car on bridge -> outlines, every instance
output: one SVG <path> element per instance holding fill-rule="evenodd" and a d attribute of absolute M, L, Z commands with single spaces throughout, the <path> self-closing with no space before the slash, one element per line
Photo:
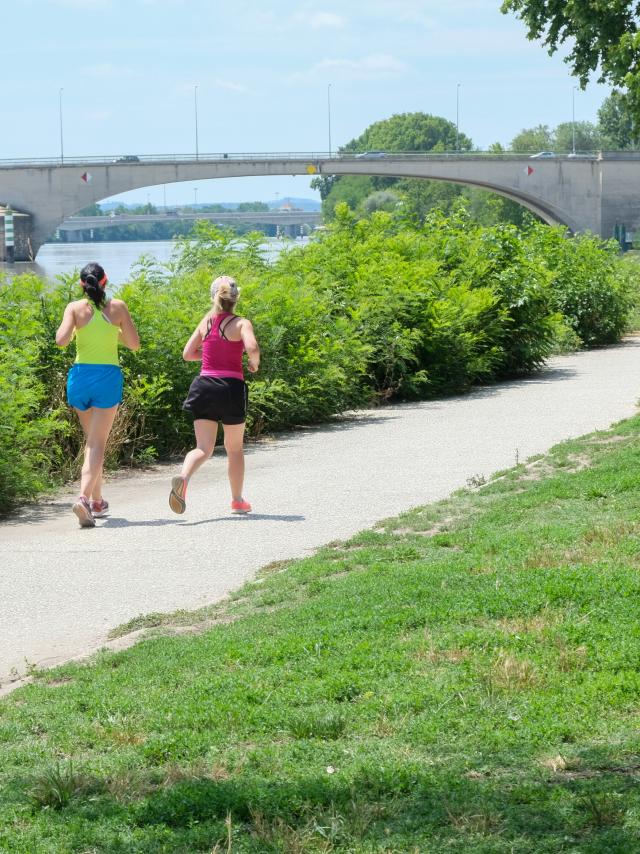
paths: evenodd
<path fill-rule="evenodd" d="M 115 163 L 136 163 L 140 162 L 140 157 L 136 155 L 125 155 L 114 159 L 112 162 Z"/>
<path fill-rule="evenodd" d="M 554 158 L 557 156 L 555 152 L 547 151 L 542 151 L 537 153 L 529 156 L 532 159 L 539 159 Z"/>
<path fill-rule="evenodd" d="M 380 151 L 366 151 L 368 152 L 363 152 L 356 155 L 356 159 L 383 159 L 387 156 L 386 152 Z"/>

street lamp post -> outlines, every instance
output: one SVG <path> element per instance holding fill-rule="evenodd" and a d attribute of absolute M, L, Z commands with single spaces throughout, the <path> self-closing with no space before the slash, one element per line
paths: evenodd
<path fill-rule="evenodd" d="M 456 151 L 460 150 L 459 149 L 459 102 L 460 88 L 461 84 L 457 82 L 456 95 Z"/>
<path fill-rule="evenodd" d="M 328 119 L 328 133 L 329 153 L 329 157 L 331 157 L 332 153 L 331 128 L 331 102 L 330 97 L 331 83 L 329 83 L 327 87 L 327 97 Z"/>
<path fill-rule="evenodd" d="M 60 140 L 60 155 L 61 163 L 65 162 L 64 161 L 64 155 L 63 132 L 63 123 L 62 102 L 62 98 L 63 88 L 59 88 L 59 118 Z"/>
<path fill-rule="evenodd" d="M 578 86 L 573 86 L 572 89 L 572 152 L 575 156 L 576 150 L 576 137 L 575 114 L 575 93 Z"/>
<path fill-rule="evenodd" d="M 198 87 L 196 84 L 194 87 L 194 102 L 195 124 L 195 150 L 196 160 L 200 159 L 199 158 L 198 129 L 198 108 L 197 93 Z"/>
<path fill-rule="evenodd" d="M 196 187 L 193 188 L 194 194 L 194 211 L 197 206 L 197 198 L 198 188 Z"/>

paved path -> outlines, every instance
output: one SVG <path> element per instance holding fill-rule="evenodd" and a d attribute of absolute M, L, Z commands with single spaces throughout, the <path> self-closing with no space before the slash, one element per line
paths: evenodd
<path fill-rule="evenodd" d="M 247 517 L 229 516 L 224 460 L 215 458 L 202 469 L 190 487 L 187 515 L 176 518 L 167 508 L 167 483 L 175 468 L 158 467 L 152 473 L 113 478 L 106 490 L 113 514 L 92 530 L 80 530 L 70 510 L 73 493 L 61 494 L 53 503 L 28 509 L 0 526 L 0 683 L 6 681 L 12 669 L 23 673 L 27 662 L 48 665 L 82 653 L 102 643 L 111 628 L 141 613 L 198 607 L 224 596 L 273 560 L 305 555 L 328 541 L 345 537 L 399 511 L 446 496 L 472 476 L 489 474 L 520 460 L 545 450 L 562 439 L 605 427 L 634 413 L 640 389 L 640 338 L 616 347 L 554 359 L 547 370 L 528 380 L 478 389 L 466 396 L 366 412 L 336 426 L 308 429 L 251 447 L 247 460 L 247 494 L 257 512 Z"/>

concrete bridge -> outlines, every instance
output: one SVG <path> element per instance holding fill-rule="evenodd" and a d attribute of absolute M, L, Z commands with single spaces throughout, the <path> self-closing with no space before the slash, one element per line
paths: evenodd
<path fill-rule="evenodd" d="M 284 226 L 319 225 L 322 220 L 322 214 L 318 211 L 284 210 L 270 210 L 268 211 L 180 212 L 176 211 L 159 214 L 115 214 L 96 216 L 72 216 L 58 226 L 58 231 L 71 232 L 82 231 L 95 228 L 105 228 L 142 223 L 175 222 L 206 220 L 225 225 L 231 225 L 248 223 Z"/>
<path fill-rule="evenodd" d="M 619 223 L 632 231 L 640 227 L 640 152 L 615 152 L 574 157 L 561 155 L 543 158 L 509 154 L 417 153 L 405 154 L 372 152 L 358 155 L 329 155 L 320 153 L 238 154 L 121 157 L 117 159 L 93 157 L 60 160 L 0 161 L 0 202 L 31 215 L 31 247 L 34 256 L 41 245 L 67 217 L 90 204 L 132 189 L 186 181 L 248 176 L 353 174 L 419 178 L 447 181 L 479 187 L 501 194 L 525 206 L 547 222 L 563 224 L 573 232 L 590 231 L 605 238 L 611 237 Z"/>

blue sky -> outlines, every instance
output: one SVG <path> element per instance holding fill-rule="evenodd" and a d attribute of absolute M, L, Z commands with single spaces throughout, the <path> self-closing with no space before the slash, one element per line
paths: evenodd
<path fill-rule="evenodd" d="M 424 111 L 455 120 L 457 83 L 460 87 L 460 128 L 482 149 L 497 140 L 505 144 L 522 128 L 571 120 L 573 78 L 560 57 L 550 58 L 541 46 L 527 42 L 523 26 L 516 18 L 499 14 L 500 0 L 349 0 L 253 1 L 179 0 L 6 0 L 2 8 L 3 66 L 12 72 L 0 98 L 0 158 L 56 156 L 60 151 L 59 92 L 61 87 L 65 155 L 97 155 L 187 153 L 195 149 L 194 88 L 197 84 L 199 152 L 323 151 L 328 149 L 327 87 L 331 83 L 331 132 L 333 149 L 360 134 L 369 124 L 399 112 Z M 313 196 L 307 177 L 232 179 L 167 186 L 167 204 L 193 202 L 193 187 L 198 186 L 197 201 L 250 200 L 289 195 Z M 595 83 L 575 94 L 576 120 L 593 120 L 609 89 Z M 124 199 L 163 203 L 162 187 L 125 194 Z"/>

